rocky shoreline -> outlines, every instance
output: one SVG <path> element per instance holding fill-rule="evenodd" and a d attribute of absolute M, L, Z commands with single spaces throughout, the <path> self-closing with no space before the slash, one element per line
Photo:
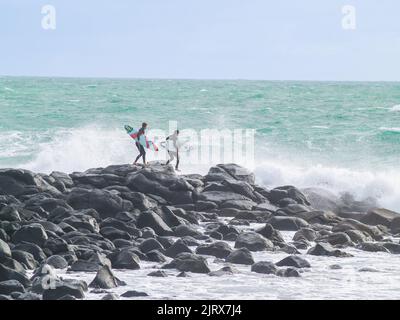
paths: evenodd
<path fill-rule="evenodd" d="M 156 270 L 146 274 L 150 282 L 156 277 L 186 277 L 196 274 L 205 274 L 216 277 L 234 274 L 237 266 L 244 266 L 253 274 L 300 278 L 304 270 L 313 270 L 308 257 L 321 256 L 350 259 L 354 250 L 391 254 L 400 254 L 400 244 L 396 238 L 400 232 L 400 214 L 377 207 L 372 200 L 356 201 L 347 195 L 338 197 L 322 189 L 310 189 L 300 190 L 293 186 L 284 186 L 269 190 L 256 184 L 254 174 L 235 164 L 219 165 L 211 168 L 207 175 L 176 175 L 172 167 L 153 163 L 145 168 L 128 165 L 118 165 L 69 174 L 56 172 L 46 175 L 18 169 L 0 169 L 0 299 L 32 300 L 83 299 L 90 293 L 106 300 L 119 298 L 112 290 L 127 285 L 114 274 L 122 270 L 138 271 L 147 261 L 155 264 Z M 270 260 L 258 260 L 253 257 L 258 252 L 283 252 L 286 256 L 275 263 Z M 120 298 L 150 298 L 148 293 L 127 288 Z M 83 272 L 94 273 L 90 281 L 76 280 L 72 275 Z M 207 261 L 211 257 L 220 263 L 220 268 L 214 270 Z M 284 239 L 282 232 L 294 232 L 291 240 Z M 255 229 L 250 228 L 255 223 L 263 225 Z M 67 276 L 60 276 L 61 270 Z"/>

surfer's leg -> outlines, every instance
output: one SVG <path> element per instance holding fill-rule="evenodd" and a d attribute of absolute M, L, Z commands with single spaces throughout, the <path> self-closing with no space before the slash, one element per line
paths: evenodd
<path fill-rule="evenodd" d="M 136 158 L 134 162 L 134 164 L 136 164 L 138 160 L 139 160 L 142 155 L 141 148 L 140 149 L 141 145 L 140 144 L 136 142 L 136 146 L 139 152 L 139 154 Z"/>
<path fill-rule="evenodd" d="M 179 155 L 177 151 L 176 155 L 177 161 L 176 160 L 176 165 L 175 169 L 178 170 L 179 162 L 180 158 L 179 160 Z"/>
<path fill-rule="evenodd" d="M 143 160 L 143 164 L 146 165 L 146 152 L 143 146 L 141 144 L 141 153 Z"/>
<path fill-rule="evenodd" d="M 174 152 L 170 151 L 168 151 L 169 159 L 166 163 L 167 166 L 171 161 L 175 160 L 174 159 Z"/>

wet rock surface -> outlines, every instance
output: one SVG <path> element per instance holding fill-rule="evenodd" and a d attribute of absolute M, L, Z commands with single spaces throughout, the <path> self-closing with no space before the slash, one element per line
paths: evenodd
<path fill-rule="evenodd" d="M 203 275 L 218 278 L 239 277 L 246 273 L 256 276 L 304 278 L 314 270 L 313 256 L 326 260 L 326 272 L 340 272 L 341 265 L 328 259 L 352 259 L 356 252 L 391 256 L 400 253 L 400 245 L 397 236 L 400 230 L 400 217 L 396 212 L 374 207 L 372 202 L 358 202 L 348 197 L 338 197 L 322 189 L 307 189 L 303 192 L 293 186 L 283 186 L 269 190 L 255 184 L 255 175 L 244 168 L 233 164 L 219 165 L 211 168 L 207 175 L 176 175 L 172 167 L 154 163 L 145 168 L 125 165 L 91 169 L 85 172 L 69 174 L 54 171 L 51 175 L 37 174 L 26 170 L 0 169 L 0 294 L 3 299 L 49 300 L 94 298 L 107 300 L 151 297 L 153 295 L 127 288 L 117 293 L 108 290 L 117 290 L 126 283 L 121 277 L 127 272 L 140 272 L 151 281 L 189 281 Z M 82 273 L 87 274 L 87 282 L 73 279 Z M 88 287 L 108 291 L 101 294 L 88 291 Z"/>

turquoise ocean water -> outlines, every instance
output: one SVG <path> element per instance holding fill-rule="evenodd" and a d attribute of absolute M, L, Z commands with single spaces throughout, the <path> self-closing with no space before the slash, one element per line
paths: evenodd
<path fill-rule="evenodd" d="M 157 80 L 99 79 L 0 77 L 0 167 L 21 167 L 42 172 L 56 170 L 69 172 L 116 163 L 131 162 L 136 154 L 136 149 L 123 130 L 123 124 L 139 125 L 143 121 L 149 122 L 150 128 L 168 129 L 168 120 L 177 121 L 180 129 L 190 128 L 200 130 L 205 128 L 230 129 L 256 129 L 255 169 L 259 181 L 269 186 L 290 183 L 301 187 L 321 186 L 337 192 L 350 191 L 360 198 L 371 196 L 378 198 L 386 206 L 400 210 L 400 83 L 278 82 L 256 81 Z M 190 165 L 182 163 L 182 168 L 189 171 Z"/>

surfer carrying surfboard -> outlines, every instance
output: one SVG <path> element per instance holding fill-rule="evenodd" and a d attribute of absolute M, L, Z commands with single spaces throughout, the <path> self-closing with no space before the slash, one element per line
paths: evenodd
<path fill-rule="evenodd" d="M 135 160 L 133 164 L 136 165 L 138 160 L 142 157 L 143 159 L 143 164 L 146 165 L 146 153 L 145 149 L 141 143 L 140 142 L 141 137 L 142 135 L 145 136 L 145 131 L 147 127 L 147 123 L 143 122 L 141 128 L 138 130 L 135 141 L 136 146 L 139 152 L 139 154 Z"/>
<path fill-rule="evenodd" d="M 136 165 L 138 160 L 139 160 L 142 156 L 144 165 L 146 166 L 146 149 L 149 149 L 157 152 L 158 151 L 158 147 L 154 144 L 154 142 L 147 139 L 146 135 L 147 123 L 143 122 L 141 128 L 137 130 L 133 129 L 130 125 L 125 125 L 125 129 L 128 134 L 131 138 L 135 140 L 135 143 L 139 153 L 133 165 Z"/>
<path fill-rule="evenodd" d="M 178 167 L 179 165 L 179 155 L 178 140 L 179 130 L 175 130 L 174 133 L 166 138 L 167 145 L 166 148 L 168 152 L 170 159 L 166 162 L 166 166 L 167 165 L 174 160 L 175 156 L 177 158 L 175 169 L 179 171 Z M 168 143 L 172 143 L 172 147 L 171 145 L 168 145 Z"/>

